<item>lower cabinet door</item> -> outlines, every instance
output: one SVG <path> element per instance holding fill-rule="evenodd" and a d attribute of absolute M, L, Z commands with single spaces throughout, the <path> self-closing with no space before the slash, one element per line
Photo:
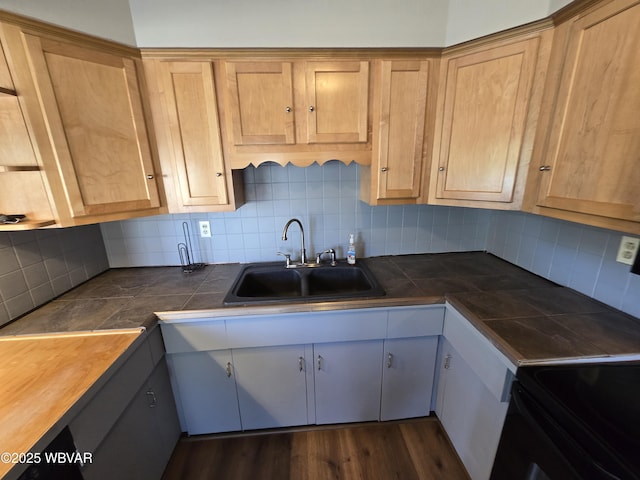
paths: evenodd
<path fill-rule="evenodd" d="M 236 389 L 234 369 L 230 350 L 195 352 L 174 354 L 168 355 L 168 361 L 173 371 L 173 385 L 181 414 L 182 428 L 192 435 L 210 433 L 241 430 L 241 426 Z"/>
<path fill-rule="evenodd" d="M 438 385 L 438 396 L 436 412 L 456 451 L 470 476 L 474 480 L 484 480 L 489 479 L 508 405 L 495 397 L 469 365 L 447 340 L 443 340 L 443 358 Z"/>
<path fill-rule="evenodd" d="M 180 432 L 165 362 L 161 361 L 145 384 L 137 393 L 122 415 L 93 454 L 92 462 L 86 464 L 81 473 L 86 480 L 120 479 L 144 479 L 155 480 L 160 479 L 178 440 Z"/>
<path fill-rule="evenodd" d="M 380 392 L 382 377 L 381 361 L 383 350 L 383 340 L 372 341 L 314 344 L 314 362 L 316 423 L 323 424 L 368 421 L 378 420 L 380 413 Z"/>
<path fill-rule="evenodd" d="M 288 346 L 233 349 L 232 351 L 242 426 L 244 430 L 290 426 L 307 424 L 307 364 L 305 358 L 305 346 Z"/>
<path fill-rule="evenodd" d="M 380 421 L 426 416 L 430 415 L 430 409 L 438 342 L 438 336 L 394 339 L 384 340 L 383 374 Z"/>

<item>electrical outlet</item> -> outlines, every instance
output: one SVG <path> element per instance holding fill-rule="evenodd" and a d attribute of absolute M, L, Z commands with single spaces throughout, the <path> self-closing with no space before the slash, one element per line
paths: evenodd
<path fill-rule="evenodd" d="M 210 222 L 208 221 L 199 221 L 200 235 L 201 237 L 206 238 L 210 238 L 211 236 Z"/>
<path fill-rule="evenodd" d="M 621 241 L 616 260 L 618 262 L 629 265 L 633 265 L 635 259 L 639 249 L 640 245 L 640 239 L 626 236 L 622 236 Z"/>

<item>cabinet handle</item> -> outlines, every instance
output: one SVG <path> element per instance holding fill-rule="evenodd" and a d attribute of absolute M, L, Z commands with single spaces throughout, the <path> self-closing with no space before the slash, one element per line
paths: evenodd
<path fill-rule="evenodd" d="M 450 366 L 452 355 L 448 354 L 447 354 L 444 359 L 444 369 L 449 369 L 450 367 Z"/>
<path fill-rule="evenodd" d="M 285 112 L 287 113 L 290 113 L 292 110 L 290 106 L 288 106 L 285 108 Z"/>
<path fill-rule="evenodd" d="M 381 172 L 386 172 L 388 171 L 388 167 L 382 167 L 381 170 Z"/>
<path fill-rule="evenodd" d="M 391 368 L 392 366 L 393 358 L 393 354 L 390 352 L 389 351 L 387 358 L 387 365 L 386 363 L 387 368 Z"/>
<path fill-rule="evenodd" d="M 319 371 L 322 369 L 322 357 L 319 355 L 318 354 L 317 361 L 317 367 Z"/>
<path fill-rule="evenodd" d="M 315 111 L 315 107 L 313 106 L 309 106 L 309 112 L 313 112 Z"/>
<path fill-rule="evenodd" d="M 223 174 L 220 172 L 216 172 L 216 177 L 221 177 Z"/>
<path fill-rule="evenodd" d="M 149 408 L 155 408 L 157 405 L 157 399 L 154 391 L 150 389 L 147 392 L 146 390 L 146 394 L 149 398 Z"/>
<path fill-rule="evenodd" d="M 543 172 L 546 171 L 550 171 L 552 166 L 546 165 L 539 167 L 539 171 Z"/>
<path fill-rule="evenodd" d="M 155 177 L 153 175 L 149 174 L 147 176 L 146 174 L 146 178 L 149 180 L 151 180 Z"/>
<path fill-rule="evenodd" d="M 298 360 L 298 363 L 299 371 L 302 372 L 304 368 L 304 359 L 301 355 Z"/>
<path fill-rule="evenodd" d="M 227 377 L 231 377 L 232 373 L 232 371 L 231 366 L 232 368 L 231 362 L 227 362 L 226 367 L 226 373 Z"/>
<path fill-rule="evenodd" d="M 442 167 L 439 167 L 438 171 L 442 172 L 445 171 L 445 167 L 441 166 Z"/>

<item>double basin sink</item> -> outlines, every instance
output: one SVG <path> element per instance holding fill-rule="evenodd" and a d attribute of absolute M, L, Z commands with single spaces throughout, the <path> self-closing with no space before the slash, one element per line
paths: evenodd
<path fill-rule="evenodd" d="M 251 264 L 244 267 L 224 299 L 224 305 L 267 303 L 287 303 L 301 301 L 325 301 L 384 296 L 385 292 L 367 267 L 361 263 L 354 265 L 340 262 L 334 266 L 324 265 L 316 265 L 293 268 L 287 268 L 281 263 L 271 263 Z"/>

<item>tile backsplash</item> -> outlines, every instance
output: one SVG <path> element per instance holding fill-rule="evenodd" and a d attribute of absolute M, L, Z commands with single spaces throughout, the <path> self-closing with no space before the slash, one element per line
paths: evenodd
<path fill-rule="evenodd" d="M 281 241 L 282 229 L 289 218 L 298 217 L 305 227 L 306 247 L 309 256 L 328 248 L 335 248 L 343 258 L 350 233 L 356 233 L 359 256 L 372 256 L 478 250 L 485 250 L 557 283 L 574 289 L 640 318 L 640 276 L 631 274 L 630 267 L 615 261 L 621 233 L 524 213 L 423 205 L 409 206 L 372 207 L 358 200 L 359 166 L 330 161 L 326 165 L 303 168 L 269 165 L 245 168 L 246 203 L 235 212 L 167 215 L 64 229 L 49 229 L 27 232 L 0 232 L 0 325 L 29 311 L 110 267 L 180 265 L 177 244 L 184 241 L 183 222 L 189 226 L 196 261 L 211 263 L 279 261 L 278 250 L 299 256 L 300 238 L 296 225 L 291 226 L 288 242 Z M 212 238 L 199 238 L 198 220 L 209 220 Z"/>
<path fill-rule="evenodd" d="M 508 261 L 559 284 L 573 289 L 609 305 L 640 318 L 640 276 L 630 273 L 630 266 L 616 262 L 616 256 L 623 233 L 563 221 L 519 212 L 494 212 L 488 237 L 486 250 Z"/>
<path fill-rule="evenodd" d="M 276 252 L 293 253 L 292 258 L 299 258 L 300 242 L 298 227 L 292 224 L 286 243 L 281 238 L 284 226 L 290 218 L 298 218 L 304 224 L 307 256 L 333 247 L 341 258 L 345 258 L 350 232 L 356 235 L 357 255 L 376 256 L 415 253 L 481 250 L 485 248 L 491 212 L 485 210 L 418 205 L 372 207 L 358 200 L 359 168 L 356 164 L 346 165 L 333 160 L 321 166 L 315 165 L 304 168 L 271 164 L 245 168 L 246 203 L 235 212 L 173 215 L 136 219 L 102 224 L 102 230 L 111 266 L 180 265 L 177 244 L 184 241 L 183 222 L 187 223 L 196 260 L 208 263 L 271 261 L 283 260 Z M 198 230 L 198 220 L 209 220 L 212 238 L 200 238 Z"/>
<path fill-rule="evenodd" d="M 93 225 L 63 229 L 47 229 L 32 231 L 0 232 L 0 326 L 41 305 L 92 277 L 108 269 L 109 265 L 99 227 Z"/>

